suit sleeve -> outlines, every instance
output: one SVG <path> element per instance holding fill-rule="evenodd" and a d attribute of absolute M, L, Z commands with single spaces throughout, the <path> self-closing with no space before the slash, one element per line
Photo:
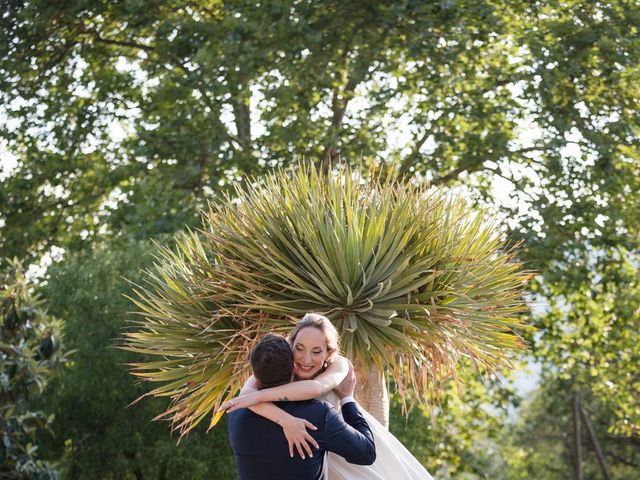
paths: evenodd
<path fill-rule="evenodd" d="M 343 457 L 350 463 L 361 465 L 370 465 L 375 461 L 376 455 L 374 440 L 371 430 L 355 402 L 351 402 L 344 405 L 342 409 L 344 420 L 332 409 L 328 410 L 325 421 L 325 446 L 326 450 L 333 452 Z"/>

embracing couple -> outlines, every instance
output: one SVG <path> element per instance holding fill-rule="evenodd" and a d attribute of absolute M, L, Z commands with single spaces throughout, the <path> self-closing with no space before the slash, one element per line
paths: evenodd
<path fill-rule="evenodd" d="M 351 362 L 339 354 L 339 335 L 330 321 L 324 316 L 310 313 L 297 323 L 287 339 L 275 334 L 266 334 L 252 350 L 250 359 L 253 374 L 246 382 L 239 396 L 225 403 L 220 409 L 229 412 L 228 425 L 229 436 L 235 458 L 240 480 L 298 479 L 303 480 L 357 480 L 361 479 L 388 480 L 432 479 L 430 475 L 402 444 L 370 414 L 359 407 L 352 397 L 356 381 Z"/>

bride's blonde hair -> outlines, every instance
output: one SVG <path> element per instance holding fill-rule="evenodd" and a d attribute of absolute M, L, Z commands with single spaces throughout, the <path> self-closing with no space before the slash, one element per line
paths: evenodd
<path fill-rule="evenodd" d="M 318 329 L 324 334 L 327 342 L 327 358 L 330 359 L 334 355 L 339 353 L 339 335 L 336 329 L 329 319 L 322 315 L 314 313 L 307 313 L 295 326 L 288 336 L 288 339 L 291 346 L 293 348 L 298 333 L 304 328 L 311 327 Z"/>

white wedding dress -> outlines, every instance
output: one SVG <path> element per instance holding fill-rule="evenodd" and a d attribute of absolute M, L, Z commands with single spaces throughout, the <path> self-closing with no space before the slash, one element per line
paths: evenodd
<path fill-rule="evenodd" d="M 433 478 L 411 453 L 381 424 L 370 414 L 361 408 L 373 434 L 376 450 L 376 460 L 371 466 L 363 466 L 348 463 L 344 458 L 336 454 L 329 452 L 325 455 L 325 480 L 433 480 Z M 332 391 L 318 399 L 325 400 L 332 404 L 337 411 L 341 412 L 339 400 Z"/>

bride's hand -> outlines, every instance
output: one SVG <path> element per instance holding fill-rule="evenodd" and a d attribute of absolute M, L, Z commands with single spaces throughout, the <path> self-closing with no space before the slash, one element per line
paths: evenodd
<path fill-rule="evenodd" d="M 224 403 L 218 408 L 218 412 L 225 411 L 225 410 L 229 413 L 242 408 L 248 408 L 263 402 L 260 391 L 254 391 L 256 392 L 247 393 L 234 398 Z"/>
<path fill-rule="evenodd" d="M 313 437 L 308 433 L 307 429 L 316 430 L 318 429 L 307 420 L 293 416 L 289 416 L 286 420 L 281 423 L 285 436 L 288 442 L 290 456 L 294 457 L 294 446 L 302 459 L 305 459 L 305 450 L 309 457 L 312 457 L 312 447 L 319 448 L 317 443 Z"/>

